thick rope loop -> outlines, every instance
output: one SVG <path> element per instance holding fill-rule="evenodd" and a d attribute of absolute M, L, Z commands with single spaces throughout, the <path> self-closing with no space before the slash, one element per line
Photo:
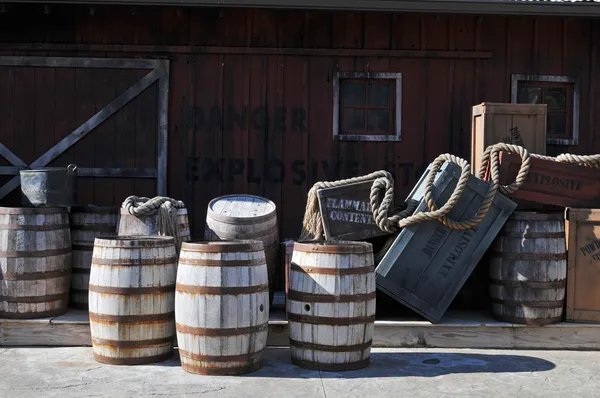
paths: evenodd
<path fill-rule="evenodd" d="M 490 165 L 490 177 L 491 183 L 495 183 L 499 185 L 498 190 L 505 195 L 510 195 L 520 188 L 525 181 L 530 168 L 530 164 L 532 155 L 523 147 L 515 145 L 503 143 L 499 143 L 487 147 L 483 155 L 478 175 L 479 179 L 484 179 L 488 165 Z M 499 184 L 500 175 L 499 168 L 499 155 L 500 151 L 508 152 L 519 155 L 521 158 L 521 165 L 518 173 L 514 181 L 508 185 L 503 185 Z"/>

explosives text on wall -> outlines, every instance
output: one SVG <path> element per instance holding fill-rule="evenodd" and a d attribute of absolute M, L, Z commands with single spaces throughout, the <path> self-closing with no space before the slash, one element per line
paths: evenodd
<path fill-rule="evenodd" d="M 374 180 L 352 184 L 339 187 L 320 189 L 318 193 L 320 211 L 323 222 L 323 226 L 325 238 L 329 240 L 360 240 L 377 236 L 386 235 L 387 233 L 381 230 L 374 222 L 370 202 L 370 191 Z"/>

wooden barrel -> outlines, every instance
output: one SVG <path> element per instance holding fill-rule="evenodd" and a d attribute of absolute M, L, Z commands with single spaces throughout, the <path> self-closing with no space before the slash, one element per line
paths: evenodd
<path fill-rule="evenodd" d="M 509 219 L 492 245 L 490 253 L 490 292 L 493 314 L 500 320 L 514 323 L 534 325 L 545 325 L 560 322 L 562 318 L 565 295 L 567 267 L 566 258 L 565 223 L 562 214 L 548 214 L 521 212 L 515 212 Z"/>
<path fill-rule="evenodd" d="M 155 236 L 159 235 L 158 220 L 158 213 L 145 216 L 132 216 L 126 209 L 122 208 L 120 210 L 120 217 L 117 230 L 119 236 Z M 191 236 L 187 208 L 177 210 L 177 217 L 180 230 L 181 241 L 186 242 L 191 240 Z"/>
<path fill-rule="evenodd" d="M 316 242 L 299 242 L 294 245 L 290 270 L 290 282 L 286 301 L 292 363 L 300 367 L 328 371 L 354 370 L 366 367 L 369 363 L 374 327 L 376 304 L 376 287 L 372 247 L 370 243 L 336 241 Z"/>
<path fill-rule="evenodd" d="M 72 260 L 71 251 L 71 243 L 68 212 L 65 208 L 20 208 L 0 207 L 0 317 L 11 318 L 41 318 L 61 315 L 67 312 Z"/>
<path fill-rule="evenodd" d="M 279 239 L 278 224 L 275 203 L 265 198 L 249 195 L 227 195 L 212 200 L 208 205 L 205 234 L 205 240 L 258 240 L 263 241 L 269 277 L 270 304 L 274 296 L 277 274 L 277 268 L 279 248 Z"/>
<path fill-rule="evenodd" d="M 100 363 L 129 365 L 153 363 L 170 359 L 173 353 L 173 342 L 175 333 L 174 302 L 177 258 L 174 238 L 168 237 L 120 236 L 95 239 L 89 285 L 89 313 L 94 359 Z"/>
<path fill-rule="evenodd" d="M 75 206 L 71 208 L 70 220 L 71 230 L 72 252 L 73 259 L 70 296 L 70 307 L 87 310 L 88 308 L 88 288 L 92 256 L 95 238 L 101 236 L 117 236 L 117 226 L 119 215 L 119 207 L 105 207 L 89 205 L 90 206 Z"/>
<path fill-rule="evenodd" d="M 227 242 L 211 242 L 183 243 L 178 266 L 175 306 L 176 327 L 179 352 L 183 369 L 189 373 L 212 375 L 234 375 L 248 373 L 257 370 L 262 366 L 263 354 L 267 341 L 269 309 L 268 292 L 268 277 L 262 241 L 229 241 Z"/>

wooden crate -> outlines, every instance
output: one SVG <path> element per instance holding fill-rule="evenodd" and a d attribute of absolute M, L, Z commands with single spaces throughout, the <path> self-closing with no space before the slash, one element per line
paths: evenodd
<path fill-rule="evenodd" d="M 492 103 L 482 103 L 473 107 L 472 112 L 472 131 L 471 166 L 473 174 L 477 175 L 480 166 L 483 153 L 488 146 L 502 142 L 522 146 L 532 153 L 546 154 L 546 141 L 547 131 L 546 127 L 547 105 Z"/>
<path fill-rule="evenodd" d="M 531 158 L 530 168 L 525 181 L 519 189 L 511 195 L 511 199 L 562 207 L 585 208 L 600 208 L 600 173 L 597 169 L 547 160 Z M 500 151 L 499 155 L 500 163 L 499 168 L 501 184 L 506 185 L 512 183 L 515 179 L 521 166 L 521 158 L 517 155 Z M 489 165 L 485 175 L 486 180 L 490 180 Z"/>
<path fill-rule="evenodd" d="M 318 191 L 318 196 L 320 212 L 322 218 L 325 240 L 363 240 L 369 238 L 389 234 L 383 231 L 376 225 L 372 216 L 372 211 L 370 203 L 370 192 L 374 179 L 364 182 L 351 184 L 339 187 L 322 189 Z"/>
<path fill-rule="evenodd" d="M 466 230 L 452 230 L 436 220 L 418 223 L 402 230 L 376 269 L 378 288 L 398 301 L 404 304 L 434 323 L 439 321 L 506 221 L 516 207 L 515 203 L 498 192 L 486 217 L 474 228 Z M 476 213 L 488 189 L 488 183 L 471 176 L 461 198 L 449 214 L 451 218 L 459 220 L 470 218 Z M 460 166 L 446 162 L 435 179 L 433 194 L 436 203 L 441 207 L 450 197 L 460 176 Z M 431 165 L 426 171 L 410 194 L 408 198 L 421 201 L 415 213 L 429 210 L 423 199 L 424 183 L 430 171 Z"/>
<path fill-rule="evenodd" d="M 567 282 L 566 321 L 581 322 L 600 323 L 600 209 L 567 208 L 566 213 L 566 236 L 568 256 L 567 261 Z"/>

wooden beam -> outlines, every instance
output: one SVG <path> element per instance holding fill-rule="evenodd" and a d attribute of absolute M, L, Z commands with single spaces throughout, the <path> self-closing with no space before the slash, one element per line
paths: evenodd
<path fill-rule="evenodd" d="M 168 61 L 160 61 L 163 63 L 161 67 L 162 74 L 159 79 L 158 84 L 158 134 L 157 151 L 158 155 L 157 166 L 158 173 L 157 184 L 157 194 L 160 196 L 167 196 L 167 168 L 168 146 L 168 107 L 169 85 L 169 66 Z"/>
<path fill-rule="evenodd" d="M 158 173 L 157 169 L 149 168 L 91 168 L 77 167 L 77 177 L 99 177 L 122 178 L 157 178 Z M 0 175 L 19 175 L 19 171 L 22 170 L 30 169 L 30 166 L 21 167 L 0 166 Z"/>
<path fill-rule="evenodd" d="M 131 59 L 109 58 L 92 58 L 60 57 L 26 56 L 0 56 L 0 66 L 38 67 L 93 68 L 137 69 L 155 69 L 160 67 L 163 61 L 150 59 Z"/>
<path fill-rule="evenodd" d="M 4 144 L 0 143 L 0 155 L 2 156 L 12 164 L 17 167 L 23 167 L 27 168 L 29 166 L 11 151 L 7 148 Z"/>

